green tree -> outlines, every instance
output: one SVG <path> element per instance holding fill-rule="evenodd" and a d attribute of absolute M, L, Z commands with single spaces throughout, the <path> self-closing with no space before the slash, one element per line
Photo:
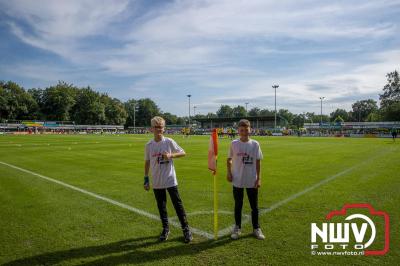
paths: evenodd
<path fill-rule="evenodd" d="M 35 119 L 40 120 L 44 120 L 45 118 L 45 117 L 42 111 L 44 105 L 43 104 L 43 96 L 44 90 L 39 88 L 32 88 L 27 91 L 32 97 L 36 103 L 36 108 L 33 110 L 32 115 L 34 118 Z"/>
<path fill-rule="evenodd" d="M 104 124 L 106 120 L 105 109 L 105 105 L 102 101 L 99 93 L 94 91 L 89 87 L 83 88 L 79 90 L 76 96 L 76 101 L 71 111 L 72 115 L 71 115 L 75 122 L 79 124 L 93 124 L 95 125 L 100 124 Z"/>
<path fill-rule="evenodd" d="M 60 81 L 56 86 L 52 86 L 45 89 L 42 94 L 41 98 L 41 111 L 47 120 L 52 120 L 65 121 L 71 119 L 70 114 L 71 109 L 74 105 L 76 100 L 75 100 L 78 89 L 71 84 L 68 84 L 62 81 Z"/>
<path fill-rule="evenodd" d="M 333 121 L 333 122 L 337 123 L 335 122 L 344 122 L 344 120 L 339 114 L 338 117 L 337 115 Z"/>
<path fill-rule="evenodd" d="M 165 119 L 166 123 L 166 125 L 176 125 L 177 123 L 178 118 L 177 116 L 170 113 L 168 112 L 164 112 L 166 113 L 162 113 L 162 117 Z M 192 119 L 194 119 L 193 117 Z"/>
<path fill-rule="evenodd" d="M 377 112 L 373 112 L 369 114 L 366 120 L 368 122 L 377 122 L 382 120 L 380 112 L 379 111 Z"/>
<path fill-rule="evenodd" d="M 338 109 L 340 108 L 337 109 L 333 112 L 330 114 L 330 121 L 335 121 L 338 116 L 339 118 L 339 116 L 345 121 L 349 121 L 349 114 L 346 110 L 342 109 Z"/>
<path fill-rule="evenodd" d="M 386 76 L 387 78 L 387 83 L 383 89 L 383 94 L 380 94 L 380 110 L 382 114 L 384 120 L 393 121 L 400 121 L 400 79 L 398 71 L 388 73 Z"/>
<path fill-rule="evenodd" d="M 385 121 L 400 121 L 400 101 L 395 101 L 386 107 L 381 109 L 382 115 Z"/>
<path fill-rule="evenodd" d="M 115 98 L 110 98 L 107 94 L 103 94 L 102 96 L 101 94 L 101 100 L 105 106 L 105 123 L 111 125 L 124 125 L 126 121 L 127 115 L 127 113 L 124 106 L 121 102 L 121 101 Z"/>
<path fill-rule="evenodd" d="M 176 124 L 179 125 L 185 125 L 185 121 L 184 118 L 180 117 L 178 117 L 177 120 Z"/>
<path fill-rule="evenodd" d="M 134 124 L 135 117 L 137 118 L 138 102 L 138 101 L 134 99 L 130 99 L 124 103 L 124 106 L 127 113 L 126 124 L 125 122 L 125 127 L 133 127 L 134 125 L 135 124 L 137 127 L 137 121 Z M 136 107 L 136 112 L 135 110 Z"/>
<path fill-rule="evenodd" d="M 4 90 L 3 85 L 4 84 L 0 83 L 0 122 L 1 122 L 7 118 L 8 114 L 8 100 L 7 98 L 5 88 Z"/>
<path fill-rule="evenodd" d="M 245 117 L 246 115 L 246 111 L 245 107 L 239 105 L 235 107 L 232 110 L 233 117 L 242 118 L 240 117 Z"/>
<path fill-rule="evenodd" d="M 253 107 L 253 108 L 249 110 L 248 115 L 249 116 L 254 116 L 252 117 L 260 116 L 260 112 L 261 112 L 260 108 L 256 107 Z"/>
<path fill-rule="evenodd" d="M 377 112 L 378 110 L 377 102 L 375 100 L 371 99 L 366 99 L 368 100 L 364 100 L 358 101 L 352 104 L 352 110 L 351 114 L 353 122 L 354 121 L 365 121 L 370 113 Z"/>
<path fill-rule="evenodd" d="M 262 109 L 261 111 L 260 109 L 259 116 L 274 116 L 275 112 L 275 111 L 270 110 L 266 109 Z"/>
<path fill-rule="evenodd" d="M 305 123 L 311 123 L 318 122 L 318 121 L 314 112 L 306 112 L 304 116 L 305 116 Z"/>
<path fill-rule="evenodd" d="M 38 107 L 36 102 L 30 94 L 25 91 L 22 87 L 11 81 L 6 82 L 0 82 L 0 120 L 7 120 L 34 119 L 33 113 L 35 112 Z"/>
<path fill-rule="evenodd" d="M 160 109 L 154 101 L 148 98 L 144 98 L 146 99 L 142 99 L 138 100 L 138 110 L 136 114 L 137 121 L 137 125 L 140 126 L 150 126 L 150 122 L 151 118 L 157 115 L 160 115 L 161 113 Z"/>
<path fill-rule="evenodd" d="M 196 119 L 200 119 L 207 118 L 207 116 L 203 114 L 197 114 L 193 117 L 194 121 Z"/>
<path fill-rule="evenodd" d="M 306 120 L 306 118 L 304 114 L 294 114 L 293 118 L 292 123 L 293 126 L 298 129 L 298 128 L 302 128 L 303 127 Z"/>
<path fill-rule="evenodd" d="M 206 117 L 209 118 L 216 118 L 219 116 L 217 114 L 210 112 L 208 113 L 207 113 Z"/>
<path fill-rule="evenodd" d="M 293 120 L 294 114 L 289 111 L 286 109 L 279 109 L 278 114 L 278 116 L 282 118 L 287 121 L 288 124 L 291 125 Z"/>
<path fill-rule="evenodd" d="M 233 109 L 228 105 L 221 105 L 219 109 L 218 109 L 216 113 L 218 117 L 222 117 L 220 118 L 227 117 L 233 117 Z"/>

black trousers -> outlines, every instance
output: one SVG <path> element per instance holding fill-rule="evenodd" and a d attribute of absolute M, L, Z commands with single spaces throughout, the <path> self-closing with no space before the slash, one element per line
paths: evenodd
<path fill-rule="evenodd" d="M 166 204 L 167 206 L 167 201 L 166 190 L 167 192 L 167 189 L 169 194 L 177 215 L 181 224 L 182 229 L 186 229 L 188 228 L 188 224 L 186 215 L 181 198 L 180 197 L 177 186 L 173 186 L 175 187 L 170 187 L 166 189 L 153 189 L 157 204 L 163 228 L 169 228 L 167 211 Z"/>
<path fill-rule="evenodd" d="M 252 211 L 251 213 L 253 229 L 257 229 L 260 228 L 258 220 L 259 216 L 258 201 L 258 189 L 254 188 L 246 188 L 247 195 L 250 205 Z M 244 188 L 240 188 L 233 186 L 233 193 L 235 204 L 234 213 L 236 226 L 237 225 L 240 229 L 241 227 L 242 210 L 244 193 Z"/>

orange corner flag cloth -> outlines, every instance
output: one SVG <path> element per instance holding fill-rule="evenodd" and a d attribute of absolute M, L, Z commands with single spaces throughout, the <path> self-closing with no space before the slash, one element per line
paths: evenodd
<path fill-rule="evenodd" d="M 217 169 L 217 164 L 218 146 L 218 142 L 217 129 L 213 129 L 210 139 L 210 141 L 208 153 L 208 166 L 209 170 L 213 171 L 214 175 L 216 173 Z"/>

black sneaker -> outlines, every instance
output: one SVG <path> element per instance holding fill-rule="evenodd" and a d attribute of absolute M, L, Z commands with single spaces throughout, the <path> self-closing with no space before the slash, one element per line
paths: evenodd
<path fill-rule="evenodd" d="M 188 243 L 192 241 L 193 239 L 192 233 L 191 232 L 189 228 L 185 228 L 184 230 L 183 228 L 184 242 L 187 243 Z"/>
<path fill-rule="evenodd" d="M 170 233 L 169 228 L 164 228 L 160 235 L 159 240 L 162 241 L 166 241 L 168 239 L 169 233 L 169 231 Z"/>

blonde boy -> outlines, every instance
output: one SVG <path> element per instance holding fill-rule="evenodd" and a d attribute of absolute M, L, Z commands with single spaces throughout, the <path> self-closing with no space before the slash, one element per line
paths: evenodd
<path fill-rule="evenodd" d="M 167 210 L 166 206 L 167 200 L 166 192 L 168 191 L 177 215 L 180 221 L 183 232 L 185 244 L 189 242 L 193 239 L 187 220 L 186 214 L 178 190 L 178 184 L 174 167 L 173 158 L 178 158 L 186 155 L 184 150 L 172 139 L 163 136 L 165 129 L 165 121 L 162 117 L 156 116 L 151 120 L 151 130 L 155 137 L 147 143 L 145 147 L 145 166 L 144 189 L 150 190 L 149 171 L 151 168 L 152 182 L 153 190 L 157 204 L 163 229 L 159 238 L 161 242 L 167 240 L 170 232 L 169 228 Z"/>

